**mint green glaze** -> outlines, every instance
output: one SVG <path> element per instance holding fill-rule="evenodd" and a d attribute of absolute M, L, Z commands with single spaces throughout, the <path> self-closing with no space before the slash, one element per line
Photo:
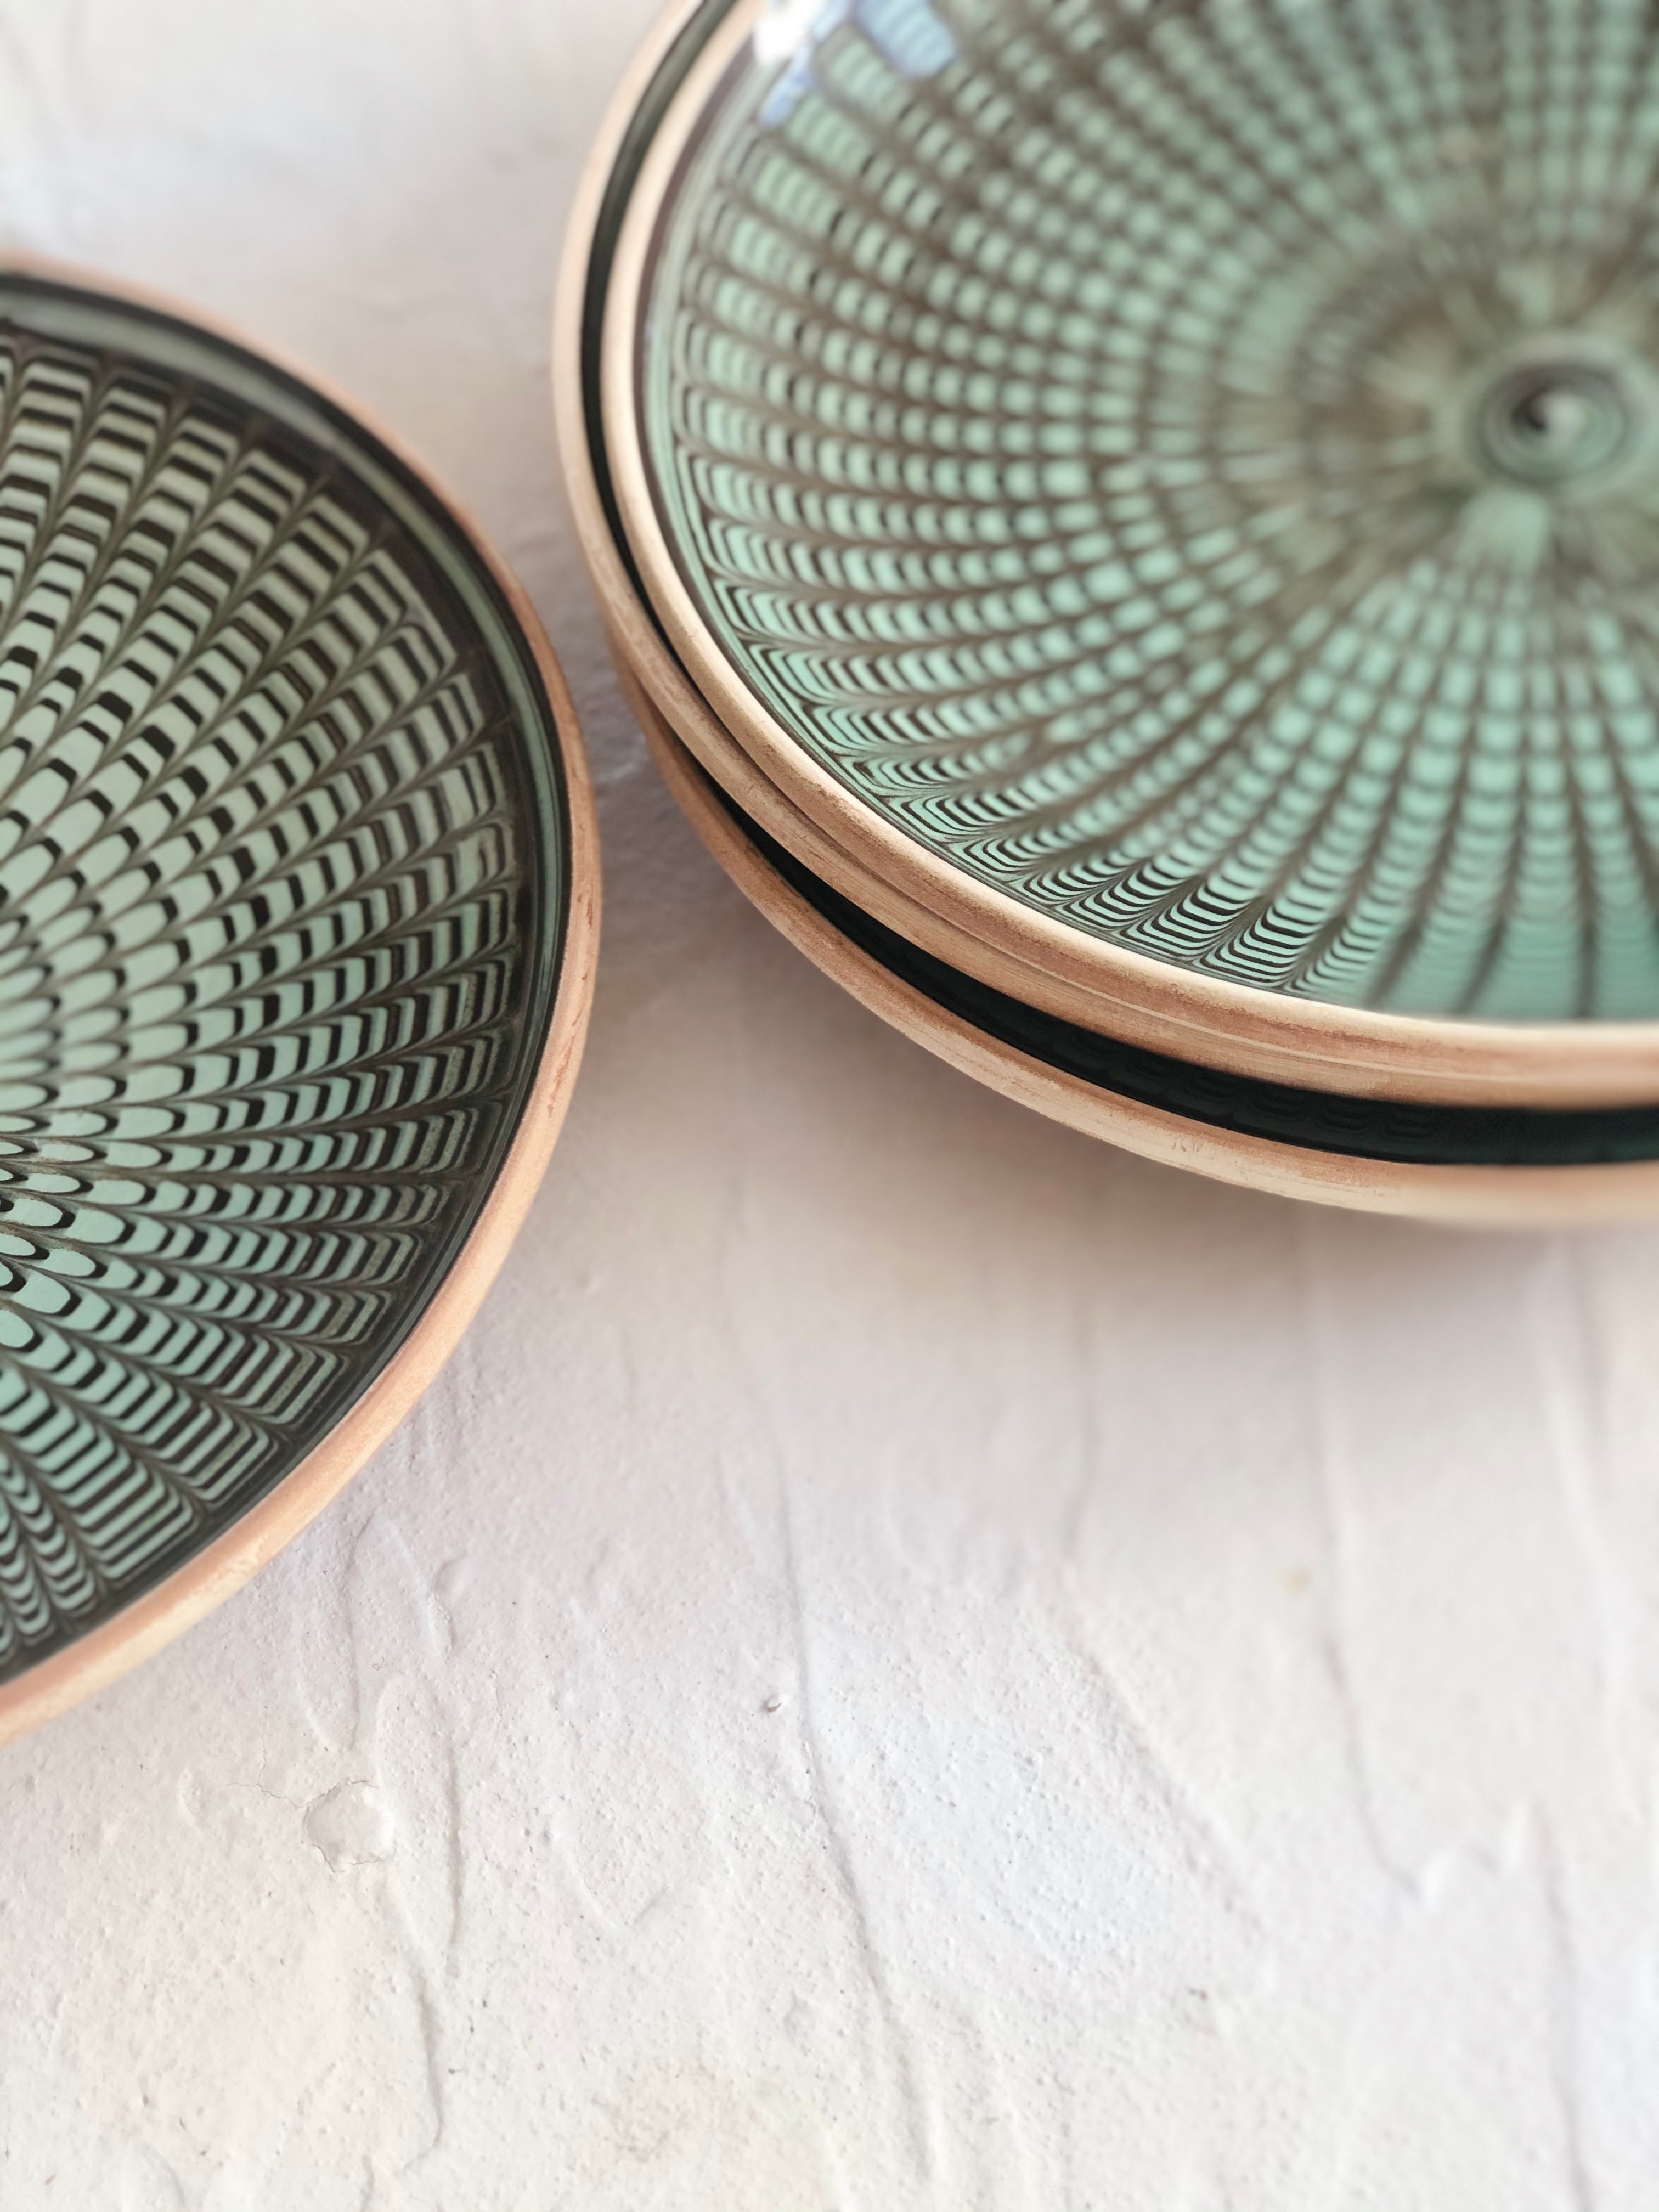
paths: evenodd
<path fill-rule="evenodd" d="M 0 1674 L 15 1673 L 103 1619 L 229 1524 L 337 1423 L 423 1310 L 480 1210 L 526 1097 L 551 1007 L 567 892 L 559 740 L 532 654 L 475 553 L 430 495 L 368 435 L 290 380 L 169 319 L 47 284 L 0 281 Z"/>
<path fill-rule="evenodd" d="M 1659 25 L 1643 0 L 836 0 L 816 13 L 775 9 L 714 102 L 655 240 L 640 356 L 640 422 L 658 507 L 687 585 L 752 692 L 821 764 L 889 821 L 982 882 L 1099 939 L 1241 983 L 1355 1006 L 1510 1018 L 1659 1017 Z"/>

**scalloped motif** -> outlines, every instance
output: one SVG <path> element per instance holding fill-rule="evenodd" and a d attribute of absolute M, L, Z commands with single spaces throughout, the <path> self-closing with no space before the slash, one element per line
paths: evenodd
<path fill-rule="evenodd" d="M 773 19 L 705 120 L 653 249 L 640 365 L 640 422 L 657 506 L 682 574 L 724 653 L 789 733 L 871 809 L 972 876 L 1087 933 L 1236 982 L 1369 1008 L 1510 1018 L 1659 1017 L 1659 21 L 1642 0 L 880 0 Z"/>
<path fill-rule="evenodd" d="M 347 426 L 273 374 L 156 319 L 28 286 L 0 291 L 0 1674 L 17 1670 L 105 1615 L 229 1523 L 325 1434 L 399 1343 L 459 1248 L 509 1137 L 545 1021 L 548 867 L 558 866 L 546 775 L 527 763 L 551 732 L 531 726 L 481 598 L 441 572 L 443 521 L 381 454 L 366 464 Z"/>

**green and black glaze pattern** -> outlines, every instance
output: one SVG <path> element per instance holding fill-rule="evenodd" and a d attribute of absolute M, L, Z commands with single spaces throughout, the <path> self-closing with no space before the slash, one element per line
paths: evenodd
<path fill-rule="evenodd" d="M 711 103 L 658 227 L 641 319 L 639 421 L 659 512 L 686 584 L 747 685 L 821 765 L 889 822 L 984 884 L 1103 940 L 1237 983 L 1362 1007 L 1507 1019 L 1659 1018 L 1659 15 L 1639 0 L 833 0 L 773 9 Z"/>
<path fill-rule="evenodd" d="M 166 316 L 33 277 L 0 277 L 0 1675 L 14 1674 L 103 1620 L 232 1523 L 327 1434 L 396 1351 L 440 1285 L 477 1216 L 527 1099 L 552 1011 L 568 897 L 567 814 L 558 737 L 533 653 L 491 576 L 439 502 L 398 459 L 331 404 L 253 356 Z"/>

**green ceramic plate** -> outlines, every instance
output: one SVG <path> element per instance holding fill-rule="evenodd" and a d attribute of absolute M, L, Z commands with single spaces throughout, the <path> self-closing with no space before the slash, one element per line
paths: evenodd
<path fill-rule="evenodd" d="M 833 784 L 876 823 L 973 888 L 988 915 L 1017 908 L 1098 944 L 1255 993 L 1425 1021 L 1652 1023 L 1659 1012 L 1659 295 L 1651 271 L 1659 115 L 1659 25 L 1643 0 L 836 0 L 737 10 L 721 73 L 669 102 L 639 276 L 630 380 L 644 495 L 667 565 L 641 560 L 653 599 L 690 611 L 674 636 L 705 689 L 727 678 L 746 708 L 732 726 L 794 790 Z"/>
<path fill-rule="evenodd" d="M 1051 1068 L 1112 1102 L 1142 1104 L 1181 1119 L 1199 1143 L 1238 1137 L 1272 1149 L 1283 1164 L 1255 1178 L 1279 1188 L 1310 1155 L 1356 1163 L 1358 1181 L 1379 1186 L 1361 1200 L 1338 1180 L 1305 1176 L 1303 1194 L 1498 1218 L 1551 1217 L 1644 1202 L 1637 1182 L 1659 1158 L 1659 1116 L 1650 1109 L 1558 1112 L 1483 1107 L 1447 1110 L 1383 1098 L 1346 1097 L 1243 1078 L 1136 1048 L 1042 1013 L 933 957 L 872 918 L 769 834 L 687 758 L 671 779 L 678 793 L 693 785 L 714 794 L 766 875 L 793 892 L 842 943 L 864 955 L 906 993 L 1024 1060 Z M 712 0 L 660 34 L 658 51 L 614 117 L 586 216 L 580 216 L 569 268 L 568 462 L 579 514 L 594 506 L 609 527 L 609 544 L 648 617 L 643 583 L 634 567 L 611 482 L 600 404 L 600 328 L 616 245 L 642 158 L 666 107 L 726 9 Z M 678 750 L 642 699 L 640 708 L 671 756 Z M 753 895 L 754 870 L 739 868 L 739 878 Z M 1234 1159 L 1227 1172 L 1251 1180 Z M 704 827 L 705 807 L 687 805 Z"/>
<path fill-rule="evenodd" d="M 27 1710 L 37 1683 L 113 1672 L 126 1631 L 150 1644 L 206 1604 L 303 1516 L 286 1478 L 314 1510 L 434 1368 L 477 1301 L 546 1154 L 586 1014 L 593 894 L 580 751 L 556 672 L 491 557 L 414 470 L 336 404 L 242 349 L 163 313 L 35 276 L 0 277 L 0 1724 Z"/>

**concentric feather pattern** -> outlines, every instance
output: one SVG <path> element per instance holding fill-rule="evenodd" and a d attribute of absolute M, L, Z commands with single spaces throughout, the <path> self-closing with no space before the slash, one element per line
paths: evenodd
<path fill-rule="evenodd" d="M 640 430 L 659 520 L 717 647 L 789 735 L 878 815 L 973 877 L 1086 933 L 1235 982 L 1368 1008 L 1517 1019 L 1659 1016 L 1659 15 L 1640 0 L 847 0 L 771 10 L 703 117 L 652 240 L 638 364 Z"/>
<path fill-rule="evenodd" d="M 562 921 L 562 787 L 547 699 L 494 586 L 430 494 L 343 415 L 250 357 L 161 317 L 39 282 L 0 283 L 0 1674 L 16 1672 L 112 1610 L 228 1524 L 327 1432 L 404 1337 L 465 1237 L 510 1136 L 546 1027 Z"/>

